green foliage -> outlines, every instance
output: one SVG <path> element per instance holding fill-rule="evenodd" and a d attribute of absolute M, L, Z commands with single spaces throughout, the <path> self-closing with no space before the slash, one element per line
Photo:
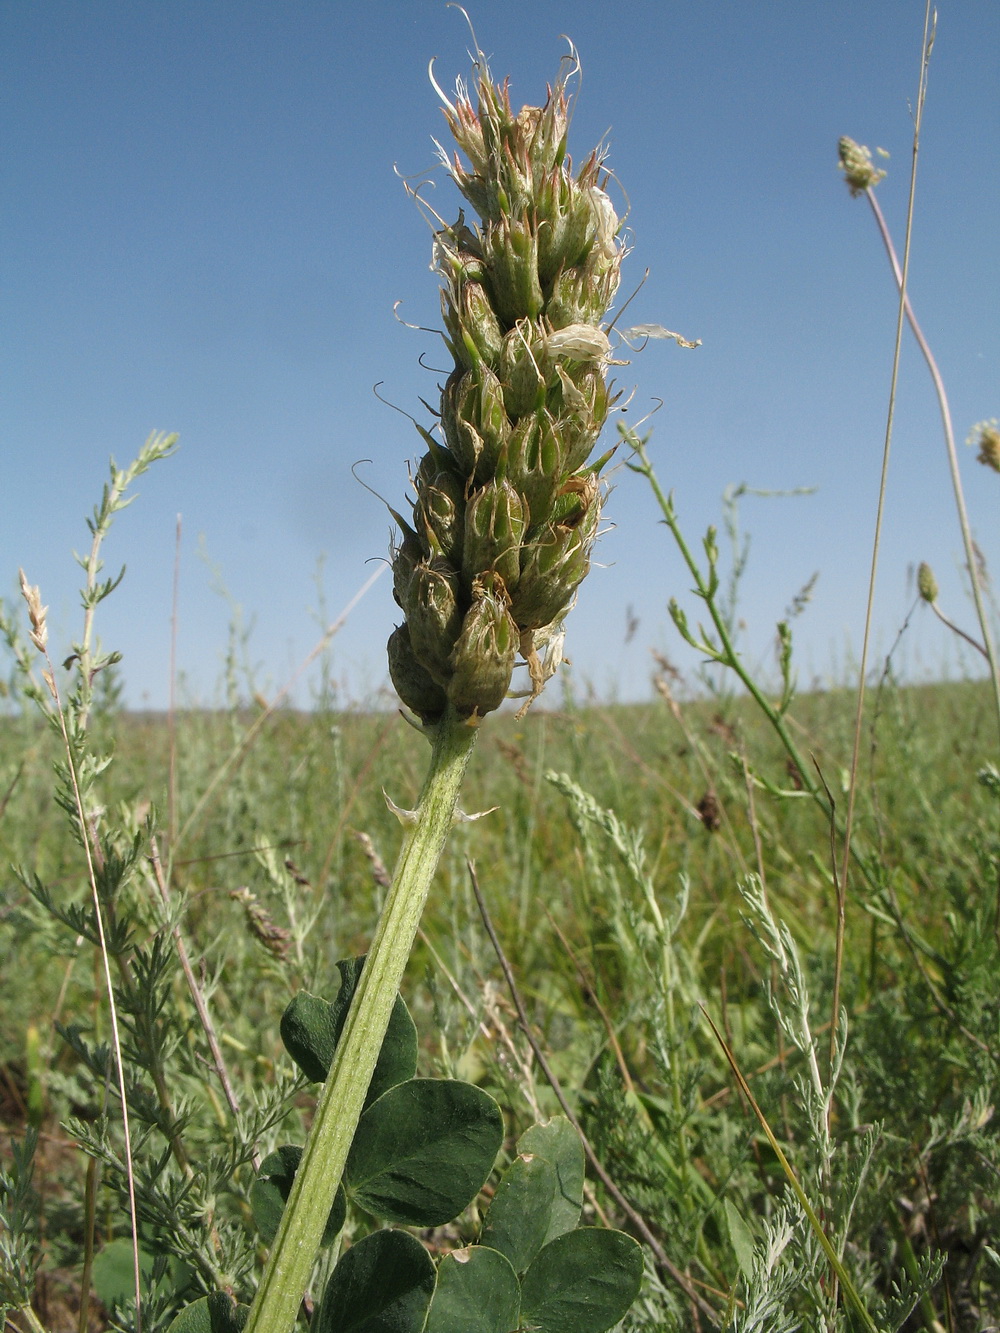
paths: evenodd
<path fill-rule="evenodd" d="M 520 1287 L 515 1272 L 503 1255 L 483 1244 L 453 1251 L 444 1257 L 438 1267 L 434 1294 L 423 1333 L 508 1333 L 519 1325 Z"/>
<path fill-rule="evenodd" d="M 500 1109 L 490 1096 L 471 1084 L 450 1080 L 413 1079 L 388 1090 L 362 1115 L 347 1163 L 344 1182 L 357 1204 L 377 1217 L 414 1226 L 431 1227 L 450 1221 L 477 1195 L 492 1169 L 504 1135 Z"/>
<path fill-rule="evenodd" d="M 280 1027 L 282 1040 L 289 1053 L 308 1078 L 315 1082 L 325 1081 L 359 980 L 364 961 L 363 957 L 339 961 L 337 966 L 341 976 L 341 984 L 334 1001 L 328 1002 L 303 991 L 298 992 L 284 1012 Z M 376 1099 L 388 1089 L 412 1077 L 417 1068 L 417 1031 L 403 1000 L 397 996 L 379 1058 L 367 1095 L 366 1104 Z"/>
<path fill-rule="evenodd" d="M 435 1288 L 435 1270 L 431 1258 L 421 1243 L 404 1231 L 386 1230 L 372 1233 L 350 1249 L 337 1266 L 326 1288 L 316 1322 L 316 1333 L 420 1333 Z"/>

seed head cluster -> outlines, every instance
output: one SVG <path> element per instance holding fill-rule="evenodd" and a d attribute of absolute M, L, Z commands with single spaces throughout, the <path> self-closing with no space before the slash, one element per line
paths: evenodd
<path fill-rule="evenodd" d="M 873 188 L 887 175 L 884 170 L 875 168 L 870 150 L 847 136 L 842 136 L 838 143 L 839 164 L 845 175 L 845 180 L 853 197 Z"/>
<path fill-rule="evenodd" d="M 508 85 L 496 86 L 480 57 L 474 106 L 462 83 L 443 111 L 466 164 L 440 150 L 448 171 L 480 221 L 441 226 L 434 236 L 433 266 L 442 278 L 443 336 L 455 365 L 443 388 L 437 434 L 420 429 L 427 448 L 415 471 L 412 522 L 401 521 L 401 537 L 393 553 L 394 595 L 406 618 L 388 642 L 390 673 L 401 699 L 430 726 L 450 707 L 473 724 L 506 698 L 518 654 L 528 665 L 533 700 L 561 659 L 562 621 L 587 570 L 601 511 L 600 461 L 587 465 L 614 399 L 605 378 L 610 346 L 602 324 L 617 288 L 623 248 L 599 149 L 575 173 L 566 150 L 568 115 L 565 76 L 549 89 L 545 106 L 511 110 Z"/>

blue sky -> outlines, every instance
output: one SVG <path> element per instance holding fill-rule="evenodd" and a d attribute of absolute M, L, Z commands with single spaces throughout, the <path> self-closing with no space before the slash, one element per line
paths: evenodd
<path fill-rule="evenodd" d="M 420 439 L 404 417 L 378 401 L 371 388 L 424 421 L 439 378 L 417 365 L 446 366 L 439 338 L 405 328 L 392 315 L 432 328 L 440 320 L 428 229 L 398 179 L 430 170 L 444 125 L 426 70 L 432 56 L 443 88 L 470 71 L 468 29 L 444 0 L 271 0 L 10 0 L 0 10 L 5 158 L 0 246 L 3 388 L 0 404 L 0 595 L 14 598 L 18 565 L 41 587 L 58 649 L 79 629 L 75 563 L 111 454 L 125 463 L 153 428 L 180 432 L 181 450 L 146 476 L 106 547 L 108 570 L 129 569 L 99 622 L 105 646 L 122 650 L 130 703 L 162 707 L 167 698 L 176 515 L 182 515 L 178 660 L 188 701 L 215 702 L 234 604 L 242 609 L 257 689 L 281 685 L 319 637 L 318 572 L 333 617 L 386 555 L 391 520 L 350 471 L 399 508 Z M 703 343 L 695 352 L 655 343 L 616 374 L 634 394 L 633 420 L 661 398 L 651 450 L 692 542 L 719 516 L 724 487 L 819 488 L 811 497 L 743 500 L 740 516 L 754 539 L 741 602 L 750 656 L 770 664 L 775 622 L 810 575 L 820 572 L 812 602 L 795 625 L 801 683 L 841 679 L 860 645 L 895 323 L 894 288 L 866 203 L 850 199 L 835 166 L 839 134 L 891 152 L 880 202 L 902 243 L 923 13 L 920 0 L 635 1 L 623 9 L 584 0 L 508 0 L 471 6 L 479 40 L 517 103 L 540 101 L 571 35 L 584 66 L 570 146 L 579 159 L 607 133 L 611 164 L 630 204 L 630 243 L 620 300 L 641 283 L 625 323 L 659 322 Z M 918 178 L 910 293 L 943 370 L 960 441 L 975 421 L 1000 414 L 997 218 L 1000 214 L 1000 138 L 994 78 L 1000 47 L 1000 12 L 994 0 L 943 0 L 933 56 Z M 640 479 L 620 470 L 605 513 L 612 522 L 568 625 L 575 684 L 633 698 L 647 693 L 652 646 L 689 665 L 665 612 L 671 595 L 692 607 L 688 579 Z M 954 618 L 972 627 L 943 445 L 928 376 L 908 339 L 903 359 L 877 608 L 876 643 L 889 647 L 913 600 L 911 566 L 929 560 Z M 385 680 L 383 643 L 398 618 L 386 577 L 373 587 L 336 641 L 332 672 L 351 698 L 371 696 Z M 1000 569 L 1000 481 L 961 447 L 963 474 L 977 538 L 995 573 Z M 915 616 L 899 659 L 915 677 L 963 669 L 954 645 L 929 613 Z M 459 198 L 439 171 L 434 206 L 452 216 Z M 640 623 L 626 644 L 627 615 Z"/>

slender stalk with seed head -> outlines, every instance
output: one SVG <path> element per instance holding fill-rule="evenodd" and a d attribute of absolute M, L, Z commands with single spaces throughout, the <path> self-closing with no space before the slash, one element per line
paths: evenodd
<path fill-rule="evenodd" d="M 863 194 L 869 203 L 890 262 L 896 283 L 901 290 L 905 314 L 931 375 L 940 411 L 950 474 L 973 599 L 982 637 L 982 645 L 975 645 L 987 660 L 998 727 L 1000 729 L 1000 666 L 982 591 L 982 582 L 962 485 L 948 397 L 938 365 L 904 289 L 903 272 L 886 222 L 873 189 L 887 173 L 874 169 L 868 148 L 845 136 L 839 142 L 840 164 L 852 196 Z M 975 427 L 969 442 L 976 440 L 980 447 L 978 461 L 1000 472 L 1000 435 L 994 422 L 981 422 Z"/>
<path fill-rule="evenodd" d="M 562 624 L 588 566 L 601 510 L 600 462 L 587 464 L 614 399 L 605 379 L 610 344 L 602 323 L 618 285 L 623 249 L 600 150 L 593 151 L 574 174 L 566 146 L 569 117 L 566 81 L 578 66 L 572 54 L 543 106 L 512 111 L 507 84 L 495 86 L 481 52 L 476 63 L 475 104 L 460 81 L 455 102 L 443 97 L 445 118 L 468 165 L 440 150 L 450 175 L 480 220 L 471 228 L 463 216 L 434 233 L 434 264 L 442 279 L 443 334 L 455 366 L 442 390 L 437 435 L 420 428 L 427 450 L 416 468 L 411 521 L 397 517 L 402 532 L 393 557 L 394 593 L 405 619 L 388 640 L 389 671 L 402 701 L 418 716 L 434 750 L 417 810 L 403 813 L 407 829 L 387 899 L 247 1327 L 247 1333 L 287 1333 L 292 1329 L 343 1169 L 436 866 L 455 814 L 460 788 L 481 719 L 507 697 L 518 654 L 528 666 L 531 703 L 561 660 Z"/>

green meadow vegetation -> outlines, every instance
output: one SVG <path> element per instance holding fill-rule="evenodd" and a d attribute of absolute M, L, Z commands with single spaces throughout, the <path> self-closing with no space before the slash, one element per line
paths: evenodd
<path fill-rule="evenodd" d="M 621 431 L 620 452 L 639 484 L 651 486 L 691 576 L 686 590 L 662 590 L 679 637 L 699 650 L 704 666 L 687 677 L 661 656 L 647 704 L 581 702 L 548 680 L 560 656 L 558 630 L 585 571 L 600 512 L 602 464 L 586 460 L 613 403 L 602 375 L 620 248 L 598 156 L 568 175 L 560 81 L 545 108 L 514 115 L 481 60 L 477 100 L 446 105 L 472 170 L 452 174 L 483 223 L 437 233 L 448 344 L 457 366 L 442 395 L 441 439 L 426 432 L 412 515 L 400 518 L 393 577 L 405 624 L 389 641 L 394 683 L 407 708 L 345 708 L 331 688 L 337 638 L 324 640 L 310 709 L 256 695 L 234 629 L 222 710 L 137 714 L 123 709 L 118 659 L 99 642 L 104 546 L 145 469 L 169 465 L 174 437 L 152 436 L 129 468 L 115 466 L 89 521 L 80 635 L 65 663 L 50 660 L 43 594 L 22 575 L 22 605 L 1 608 L 8 654 L 0 728 L 0 1305 L 7 1333 L 286 1333 L 692 1333 L 986 1332 L 1000 1328 L 1000 704 L 988 583 L 978 558 L 968 563 L 986 677 L 915 686 L 897 680 L 892 659 L 861 667 L 869 687 L 797 693 L 792 617 L 777 628 L 774 678 L 755 677 L 738 651 L 739 579 L 713 531 L 691 544 L 636 432 Z M 865 148 L 841 141 L 848 186 L 870 200 L 878 177 Z M 530 670 L 532 708 L 500 709 L 517 652 Z M 990 422 L 979 428 L 980 484 L 997 483 L 1000 437 Z M 921 568 L 918 602 L 945 620 L 931 571 Z M 537 220 L 545 206 L 566 220 L 557 249 Z M 527 168 L 523 217 L 504 170 Z"/>

